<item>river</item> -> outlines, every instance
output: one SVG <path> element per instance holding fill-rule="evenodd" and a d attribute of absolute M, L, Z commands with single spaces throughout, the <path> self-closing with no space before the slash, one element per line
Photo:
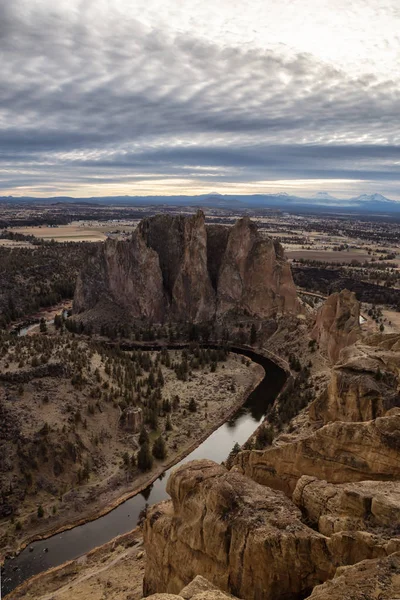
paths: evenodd
<path fill-rule="evenodd" d="M 236 349 L 264 367 L 266 376 L 249 396 L 245 403 L 230 420 L 221 426 L 193 451 L 176 465 L 162 474 L 156 481 L 142 492 L 129 499 L 102 517 L 53 536 L 47 539 L 38 541 L 31 544 L 15 558 L 6 560 L 2 570 L 2 594 L 5 595 L 31 576 L 75 558 L 81 555 L 121 534 L 126 533 L 136 527 L 140 512 L 147 504 L 152 505 L 168 498 L 165 488 L 170 472 L 178 466 L 195 459 L 211 459 L 219 463 L 226 459 L 236 441 L 241 445 L 247 440 L 258 426 L 270 405 L 274 400 L 285 382 L 285 373 L 268 359 L 254 352 Z"/>

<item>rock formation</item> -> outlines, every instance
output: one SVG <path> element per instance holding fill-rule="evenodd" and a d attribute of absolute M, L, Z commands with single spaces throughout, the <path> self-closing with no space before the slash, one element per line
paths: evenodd
<path fill-rule="evenodd" d="M 329 536 L 342 531 L 369 531 L 373 532 L 380 528 L 380 534 L 385 533 L 387 539 L 397 534 L 397 529 L 400 522 L 400 482 L 364 481 L 355 483 L 331 484 L 309 476 L 304 476 L 299 479 L 293 494 L 293 500 L 306 516 L 308 521 L 322 533 Z M 398 542 L 400 550 L 400 538 Z"/>
<path fill-rule="evenodd" d="M 262 451 L 249 450 L 239 453 L 233 461 L 239 471 L 261 484 L 283 491 L 290 496 L 295 489 L 298 479 L 303 475 L 308 475 L 323 479 L 331 483 L 341 483 L 368 480 L 393 480 L 400 479 L 400 408 L 393 408 L 384 416 L 371 421 L 353 423 L 337 422 L 326 425 L 310 435 L 293 443 L 288 443 Z"/>
<path fill-rule="evenodd" d="M 135 407 L 129 406 L 123 410 L 120 419 L 120 425 L 125 429 L 133 433 L 138 433 L 143 425 L 143 410 L 139 407 Z"/>
<path fill-rule="evenodd" d="M 290 597 L 302 594 L 335 572 L 324 537 L 302 523 L 300 511 L 281 493 L 263 487 L 237 473 L 231 472 L 211 461 L 203 460 L 189 463 L 177 469 L 170 477 L 167 489 L 173 500 L 152 507 L 145 522 L 144 537 L 147 553 L 144 589 L 146 595 L 157 592 L 177 593 L 199 573 L 223 590 L 245 599 L 260 598 L 267 600 Z"/>
<path fill-rule="evenodd" d="M 244 450 L 232 457 L 228 470 L 210 461 L 195 461 L 178 468 L 171 476 L 167 488 L 172 500 L 151 508 L 146 519 L 144 533 L 147 556 L 144 587 L 145 594 L 160 592 L 176 593 L 199 573 L 222 590 L 244 599 L 296 600 L 308 597 L 319 600 L 396 598 L 400 587 L 400 398 L 399 394 L 400 358 L 400 336 L 375 334 L 350 344 L 353 333 L 358 339 L 358 307 L 354 308 L 354 299 L 347 292 L 335 298 L 335 319 L 318 321 L 319 342 L 333 363 L 330 382 L 324 373 L 323 380 L 328 387 L 292 422 L 296 426 L 285 431 L 266 450 Z M 352 307 L 349 318 L 346 306 L 349 302 Z"/>
<path fill-rule="evenodd" d="M 341 354 L 340 362 L 332 369 L 330 384 L 309 407 L 309 418 L 314 422 L 328 423 L 334 421 L 367 421 L 383 415 L 389 410 L 394 407 L 400 406 L 399 384 L 400 370 L 400 352 L 396 351 L 400 341 L 400 334 L 389 336 L 388 340 L 383 335 L 372 336 L 344 349 Z"/>
<path fill-rule="evenodd" d="M 193 581 L 182 589 L 178 595 L 163 593 L 157 593 L 148 597 L 151 600 L 235 600 L 233 596 L 223 592 L 199 574 Z"/>
<path fill-rule="evenodd" d="M 396 553 L 386 558 L 374 560 L 367 560 L 360 562 L 354 566 L 338 568 L 334 578 L 330 581 L 316 587 L 309 598 L 313 600 L 394 600 L 400 597 L 400 553 Z"/>
<path fill-rule="evenodd" d="M 79 276 L 74 297 L 74 312 L 83 320 L 98 320 L 104 315 L 111 320 L 120 316 L 128 320 L 204 322 L 238 312 L 257 318 L 264 318 L 279 313 L 298 313 L 300 308 L 289 265 L 284 258 L 282 247 L 271 239 L 262 237 L 255 224 L 243 217 L 232 227 L 205 225 L 204 213 L 200 211 L 191 217 L 160 215 L 143 220 L 128 241 L 108 240 L 90 260 Z"/>
<path fill-rule="evenodd" d="M 324 535 L 304 524 L 302 513 L 284 494 L 262 486 L 234 471 L 229 471 L 212 461 L 200 460 L 181 466 L 170 477 L 167 488 L 172 500 L 152 507 L 148 512 L 144 528 L 144 539 L 147 557 L 143 590 L 146 595 L 162 592 L 175 594 L 197 574 L 201 574 L 220 589 L 245 599 L 275 600 L 305 597 L 315 585 L 332 577 L 338 566 L 356 563 L 366 559 L 379 558 L 400 550 L 400 541 L 395 531 L 386 526 L 386 535 L 346 528 Z M 386 498 L 384 490 L 370 482 L 357 492 L 357 487 L 337 488 L 331 509 L 340 511 L 341 502 L 355 524 L 357 516 L 363 511 L 367 520 L 367 498 L 372 495 L 377 522 L 383 526 L 398 509 L 397 487 L 391 486 Z M 314 524 L 329 503 L 330 487 L 324 482 L 303 479 L 295 495 L 307 518 Z M 315 487 L 307 492 L 308 485 Z"/>
<path fill-rule="evenodd" d="M 343 348 L 352 344 L 360 337 L 360 305 L 356 298 L 354 293 L 347 290 L 342 290 L 341 292 L 330 295 L 318 311 L 314 328 L 312 332 L 312 336 L 318 343 L 321 352 L 327 356 L 332 363 L 337 362 L 340 352 Z"/>

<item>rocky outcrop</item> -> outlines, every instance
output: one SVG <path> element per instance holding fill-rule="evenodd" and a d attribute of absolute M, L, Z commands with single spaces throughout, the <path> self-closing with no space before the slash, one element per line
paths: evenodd
<path fill-rule="evenodd" d="M 284 491 L 288 495 L 292 494 L 300 477 L 307 474 L 332 483 L 341 483 L 368 480 L 385 480 L 389 481 L 400 479 L 400 408 L 393 408 L 384 416 L 372 421 L 352 423 L 337 422 L 326 425 L 310 435 L 293 443 L 288 443 L 262 451 L 250 450 L 239 453 L 233 462 L 238 470 L 260 484 Z"/>
<path fill-rule="evenodd" d="M 261 236 L 255 224 L 247 218 L 240 219 L 233 227 L 206 225 L 203 212 L 190 217 L 161 215 L 143 220 L 128 241 L 108 240 L 90 260 L 79 276 L 74 297 L 74 312 L 79 320 L 96 320 L 103 314 L 111 320 L 118 317 L 127 320 L 205 322 L 232 312 L 244 313 L 255 318 L 263 318 L 280 313 L 298 314 L 300 307 L 289 265 L 284 257 L 282 247 L 272 240 Z"/>
<path fill-rule="evenodd" d="M 289 264 L 285 261 L 282 246 L 270 238 L 262 238 L 255 225 L 247 217 L 237 221 L 230 231 L 219 271 L 217 290 L 217 311 L 219 315 L 238 309 L 248 314 L 264 318 L 278 312 L 296 313 L 299 309 L 297 294 L 293 282 Z"/>
<path fill-rule="evenodd" d="M 115 309 L 125 311 L 131 319 L 140 318 L 146 320 L 162 321 L 165 311 L 165 297 L 163 287 L 163 278 L 157 253 L 145 243 L 142 235 L 138 232 L 134 234 L 129 242 L 109 240 L 101 247 L 95 255 L 90 257 L 87 264 L 78 276 L 74 298 L 73 309 L 75 313 L 81 313 L 93 310 L 93 317 L 101 316 L 103 312 L 108 314 L 110 319 L 113 316 Z"/>
<path fill-rule="evenodd" d="M 206 579 L 201 576 L 197 576 L 191 583 L 183 588 L 178 595 L 163 593 L 159 593 L 149 596 L 149 600 L 235 600 L 234 596 L 223 592 Z"/>
<path fill-rule="evenodd" d="M 119 423 L 121 427 L 128 431 L 132 433 L 138 433 L 143 425 L 143 410 L 139 407 L 135 407 L 129 406 L 123 410 L 121 414 Z"/>
<path fill-rule="evenodd" d="M 321 422 L 325 424 L 334 421 L 368 421 L 384 415 L 388 407 L 385 401 L 385 390 L 381 382 L 371 373 L 366 372 L 362 373 L 346 368 L 340 369 L 333 369 L 329 385 L 309 407 L 309 416 L 311 421 Z M 393 390 L 389 389 L 387 394 L 393 396 Z"/>
<path fill-rule="evenodd" d="M 207 460 L 189 462 L 175 470 L 168 481 L 167 490 L 173 499 L 152 507 L 148 512 L 144 527 L 144 539 L 147 557 L 144 582 L 144 595 L 159 593 L 178 594 L 185 598 L 182 587 L 199 574 L 221 590 L 249 600 L 276 600 L 304 598 L 314 586 L 333 577 L 337 566 L 352 564 L 367 559 L 384 557 L 400 550 L 400 540 L 387 526 L 386 533 L 344 529 L 324 535 L 304 523 L 303 514 L 314 526 L 324 510 L 322 501 L 318 504 L 319 492 L 317 486 L 322 486 L 321 498 L 326 498 L 325 506 L 329 505 L 329 490 L 326 483 L 309 479 L 300 483 L 295 495 L 303 513 L 284 494 L 262 486 L 234 471 L 228 471 L 222 466 Z M 358 492 L 353 488 L 336 489 L 337 499 L 332 501 L 332 510 L 341 503 L 350 515 L 367 514 L 367 497 L 372 494 L 377 523 L 384 525 L 394 514 L 397 492 L 393 486 L 387 495 L 371 481 Z"/>
<path fill-rule="evenodd" d="M 392 408 L 400 406 L 400 352 L 396 351 L 400 340 L 400 336 L 387 336 L 377 335 L 370 337 L 342 350 L 339 363 L 332 369 L 330 382 L 327 387 L 309 407 L 309 417 L 312 422 L 328 423 L 334 421 L 365 421 L 372 420 L 383 415 Z"/>
<path fill-rule="evenodd" d="M 374 560 L 365 560 L 353 566 L 347 567 L 340 567 L 332 580 L 316 587 L 309 598 L 313 600 L 394 600 L 400 597 L 400 553 L 396 553 L 386 558 Z"/>
<path fill-rule="evenodd" d="M 342 531 L 369 531 L 373 532 L 379 530 L 380 534 L 390 538 L 399 533 L 400 517 L 400 482 L 364 481 L 355 483 L 333 484 L 308 476 L 304 476 L 299 479 L 293 494 L 293 501 L 301 509 L 307 520 L 323 534 L 329 536 Z M 400 550 L 400 538 L 398 542 Z"/>
<path fill-rule="evenodd" d="M 301 596 L 319 582 L 333 575 L 334 569 L 325 537 L 302 524 L 300 511 L 281 493 L 263 487 L 235 472 L 231 472 L 211 461 L 203 460 L 189 463 L 177 469 L 170 477 L 167 489 L 173 500 L 150 508 L 144 527 L 144 536 L 147 558 L 144 583 L 144 591 L 146 595 L 158 592 L 177 593 L 199 573 L 224 591 L 249 600 L 253 598 L 268 600 Z"/>
<path fill-rule="evenodd" d="M 312 332 L 312 338 L 317 341 L 321 352 L 326 355 L 332 363 L 336 363 L 342 349 L 356 342 L 360 335 L 360 305 L 356 298 L 354 293 L 347 290 L 344 290 L 339 293 L 335 293 L 329 296 L 317 313 L 315 325 Z"/>

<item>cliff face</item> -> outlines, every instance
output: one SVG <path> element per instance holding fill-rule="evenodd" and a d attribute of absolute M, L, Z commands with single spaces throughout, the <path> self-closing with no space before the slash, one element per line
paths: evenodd
<path fill-rule="evenodd" d="M 296 314 L 300 308 L 289 265 L 284 258 L 282 248 L 270 239 L 261 237 L 255 225 L 247 218 L 240 219 L 232 228 L 221 226 L 206 226 L 204 214 L 200 211 L 192 217 L 159 215 L 142 221 L 129 241 L 107 241 L 97 255 L 91 259 L 79 276 L 74 299 L 74 312 L 81 314 L 82 321 L 90 314 L 95 317 L 105 308 L 120 312 L 128 318 L 159 322 L 167 320 L 202 322 L 225 316 L 232 311 L 245 313 L 255 318 L 262 318 L 283 312 Z"/>
<path fill-rule="evenodd" d="M 189 463 L 177 469 L 170 477 L 167 489 L 173 500 L 152 507 L 145 522 L 144 535 L 147 556 L 144 585 L 145 596 L 156 592 L 177 593 L 199 573 L 220 588 L 241 598 L 273 600 L 298 597 L 334 572 L 325 538 L 302 523 L 300 511 L 283 494 L 258 485 L 254 482 L 211 461 L 202 460 Z"/>
<path fill-rule="evenodd" d="M 235 459 L 236 467 L 243 473 L 259 483 L 283 491 L 289 495 L 293 493 L 299 478 L 303 475 L 309 475 L 334 483 L 354 482 L 365 480 L 393 480 L 400 479 L 399 443 L 400 437 L 400 409 L 394 407 L 384 416 L 368 422 L 355 423 L 337 422 L 328 424 L 307 437 L 293 443 L 289 443 L 262 451 L 245 451 L 238 454 Z"/>
<path fill-rule="evenodd" d="M 305 598 L 317 584 L 333 577 L 337 567 L 388 555 L 400 549 L 400 540 L 380 537 L 366 531 L 350 531 L 346 528 L 324 535 L 305 525 L 301 511 L 283 494 L 262 486 L 239 474 L 207 460 L 200 460 L 181 466 L 170 477 L 167 489 L 173 500 L 152 507 L 148 512 L 144 528 L 144 539 L 147 556 L 144 583 L 144 595 L 160 592 L 177 593 L 199 573 L 221 589 L 247 600 L 279 600 Z M 384 489 L 378 490 L 371 481 L 361 489 L 355 487 L 337 491 L 339 497 L 332 503 L 340 510 L 340 496 L 345 492 L 343 507 L 353 519 L 362 512 L 366 513 L 366 498 L 374 497 L 374 509 L 380 525 L 388 523 L 389 512 L 398 508 L 395 488 L 391 489 L 391 499 L 383 498 Z M 318 512 L 325 511 L 312 502 L 312 492 L 306 497 L 307 484 L 314 484 L 314 480 L 303 483 L 298 505 L 315 521 Z M 315 495 L 329 501 L 332 490 L 323 487 L 326 482 L 319 482 L 322 489 Z"/>
<path fill-rule="evenodd" d="M 312 337 L 318 342 L 321 352 L 327 356 L 332 363 L 336 363 L 339 357 L 340 351 L 344 348 L 356 342 L 360 335 L 360 327 L 359 323 L 360 315 L 360 305 L 356 298 L 354 293 L 347 290 L 342 290 L 341 292 L 330 295 L 318 311 L 314 328 L 312 332 Z"/>
<path fill-rule="evenodd" d="M 330 382 L 327 388 L 309 407 L 309 417 L 312 422 L 328 423 L 334 421 L 368 421 L 384 415 L 391 408 L 400 406 L 400 353 L 392 348 L 397 348 L 400 340 L 400 335 L 392 335 L 390 340 L 381 341 L 378 337 L 374 336 L 342 350 L 339 364 L 332 369 Z"/>
<path fill-rule="evenodd" d="M 296 290 L 292 278 L 289 264 L 285 261 L 282 247 L 271 239 L 261 237 L 255 225 L 247 217 L 237 221 L 229 233 L 225 250 L 220 267 L 217 288 L 217 308 L 218 314 L 224 314 L 230 310 L 238 309 L 252 315 L 264 318 L 276 312 L 298 312 L 299 307 Z"/>

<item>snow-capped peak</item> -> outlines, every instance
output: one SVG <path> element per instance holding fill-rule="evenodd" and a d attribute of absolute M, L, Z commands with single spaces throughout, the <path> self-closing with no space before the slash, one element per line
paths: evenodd
<path fill-rule="evenodd" d="M 378 193 L 374 193 L 376 194 L 363 194 L 357 197 L 352 199 L 353 200 L 359 202 L 389 202 L 389 203 L 393 202 L 393 201 L 389 199 Z"/>
<path fill-rule="evenodd" d="M 329 193 L 327 192 L 321 191 L 323 192 L 318 192 L 313 195 L 313 198 L 319 200 L 337 200 L 337 198 L 336 198 Z"/>

